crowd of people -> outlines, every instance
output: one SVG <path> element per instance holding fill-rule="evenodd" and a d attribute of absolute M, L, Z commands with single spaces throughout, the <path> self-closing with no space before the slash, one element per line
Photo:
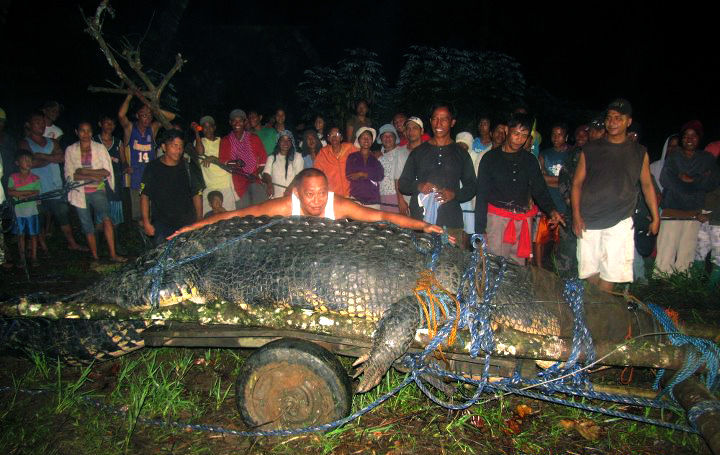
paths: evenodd
<path fill-rule="evenodd" d="M 228 133 L 220 138 L 215 118 L 206 114 L 184 131 L 171 111 L 154 111 L 143 103 L 129 116 L 133 96 L 128 94 L 115 115 L 76 124 L 77 141 L 63 149 L 63 132 L 56 124 L 63 106 L 51 101 L 26 118 L 24 138 L 14 138 L 5 130 L 6 112 L 0 109 L 1 201 L 10 198 L 12 211 L 3 224 L 17 239 L 17 256 L 11 254 L 5 240 L 3 267 L 38 266 L 38 251 L 48 255 L 46 236 L 54 221 L 60 228 L 69 249 L 87 251 L 95 261 L 99 259 L 96 234 L 102 231 L 111 261 L 125 262 L 114 228 L 121 222 L 136 223 L 157 245 L 172 235 L 239 215 L 302 215 L 390 222 L 425 232 L 447 231 L 460 247 L 468 248 L 471 233 L 485 234 L 489 250 L 518 264 L 543 266 L 552 254 L 558 271 L 588 279 L 608 291 L 616 284 L 643 279 L 644 258 L 656 255 L 654 270 L 660 274 L 686 270 L 695 261 L 705 262 L 710 253 L 712 286 L 720 281 L 720 199 L 719 140 L 702 148 L 704 129 L 698 120 L 689 121 L 667 139 L 660 160 L 651 164 L 646 149 L 632 130 L 633 114 L 629 101 L 620 98 L 610 103 L 601 115 L 571 132 L 565 123 L 552 124 L 549 143 L 545 148 L 535 119 L 522 107 L 507 116 L 481 115 L 477 120 L 477 131 L 452 133 L 457 119 L 452 104 L 435 104 L 428 118 L 399 112 L 377 125 L 370 115 L 368 101 L 358 101 L 354 115 L 343 125 L 332 125 L 319 114 L 312 119 L 312 128 L 289 128 L 285 109 L 277 109 L 266 124 L 260 111 L 235 109 L 228 114 Z M 70 208 L 75 209 L 87 247 L 77 242 L 71 228 Z M 118 120 L 121 136 L 115 136 Z"/>

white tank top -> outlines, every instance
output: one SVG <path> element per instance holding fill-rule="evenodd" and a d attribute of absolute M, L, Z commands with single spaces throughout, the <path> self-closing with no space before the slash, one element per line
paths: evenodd
<path fill-rule="evenodd" d="M 328 192 L 328 197 L 327 202 L 325 208 L 324 217 L 335 221 L 334 204 L 334 192 Z M 293 193 L 291 193 L 291 216 L 302 216 L 299 198 Z"/>

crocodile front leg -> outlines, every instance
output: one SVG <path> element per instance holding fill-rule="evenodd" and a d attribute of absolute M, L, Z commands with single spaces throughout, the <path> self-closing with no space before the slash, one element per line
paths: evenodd
<path fill-rule="evenodd" d="M 356 370 L 355 377 L 363 374 L 356 392 L 363 393 L 368 391 L 377 385 L 396 359 L 403 355 L 409 347 L 422 320 L 421 311 L 415 298 L 407 297 L 390 306 L 384 313 L 373 336 L 373 343 L 370 353 L 362 356 L 352 366 L 362 365 Z"/>

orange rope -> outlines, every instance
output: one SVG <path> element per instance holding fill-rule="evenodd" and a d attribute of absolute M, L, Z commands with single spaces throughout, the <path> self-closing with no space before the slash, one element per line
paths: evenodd
<path fill-rule="evenodd" d="M 624 385 L 628 385 L 632 382 L 634 371 L 634 367 L 625 367 L 622 371 L 620 375 L 619 382 Z M 632 339 L 632 322 L 628 326 L 628 331 L 625 337 L 626 341 Z M 629 373 L 627 377 L 626 379 L 626 373 Z"/>
<path fill-rule="evenodd" d="M 676 327 L 680 328 L 680 319 L 679 314 L 678 312 L 674 310 L 669 308 L 665 308 L 664 311 L 671 320 L 672 320 Z"/>
<path fill-rule="evenodd" d="M 415 293 L 416 298 L 422 309 L 427 323 L 428 334 L 431 339 L 436 335 L 438 328 L 438 315 L 436 312 L 436 306 L 443 319 L 447 319 L 448 316 L 444 307 L 437 295 L 440 293 L 446 295 L 455 303 L 456 311 L 453 327 L 448 337 L 447 346 L 450 347 L 455 343 L 459 321 L 460 309 L 460 304 L 458 300 L 439 283 L 437 279 L 429 269 L 421 272 L 416 284 Z M 438 345 L 438 351 L 442 357 L 442 348 Z"/>

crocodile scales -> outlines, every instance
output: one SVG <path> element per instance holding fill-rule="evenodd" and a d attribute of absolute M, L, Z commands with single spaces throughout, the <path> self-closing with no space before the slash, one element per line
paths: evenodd
<path fill-rule="evenodd" d="M 67 359 L 77 361 L 114 357 L 142 346 L 141 333 L 147 326 L 175 319 L 174 308 L 190 300 L 199 308 L 197 323 L 230 323 L 238 321 L 206 315 L 209 308 L 221 301 L 240 312 L 267 307 L 302 309 L 301 315 L 327 314 L 376 322 L 372 351 L 363 364 L 364 373 L 358 391 L 365 391 L 377 384 L 392 363 L 406 351 L 423 319 L 414 291 L 418 279 L 428 265 L 434 238 L 428 234 L 420 234 L 388 224 L 367 223 L 307 217 L 295 217 L 279 219 L 245 217 L 219 222 L 181 236 L 169 247 L 162 245 L 121 268 L 94 285 L 59 302 L 43 304 L 24 298 L 15 310 L 4 305 L 0 325 L 0 343 L 48 350 L 50 346 Z M 529 269 L 508 264 L 503 280 L 491 305 L 492 323 L 535 334 L 559 335 L 559 324 L 555 316 L 540 306 L 532 305 L 534 298 Z M 436 278 L 444 288 L 454 293 L 470 260 L 470 253 L 446 244 L 440 252 L 435 271 Z M 497 273 L 501 260 L 489 254 L 488 273 Z M 42 316 L 46 319 L 7 318 L 12 314 Z M 245 234 L 258 229 L 256 233 L 240 239 Z"/>

